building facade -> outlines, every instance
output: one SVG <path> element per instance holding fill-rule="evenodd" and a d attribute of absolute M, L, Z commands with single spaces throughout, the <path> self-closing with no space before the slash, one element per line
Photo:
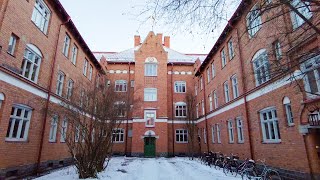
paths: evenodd
<path fill-rule="evenodd" d="M 151 32 L 142 40 L 139 36 L 135 36 L 132 48 L 119 52 L 91 52 L 67 13 L 58 1 L 40 0 L 5 0 L 0 2 L 0 139 L 0 178 L 30 174 L 39 169 L 44 170 L 69 164 L 70 158 L 63 137 L 63 128 L 68 129 L 67 122 L 62 114 L 53 113 L 61 102 L 68 102 L 72 94 L 80 96 L 96 87 L 97 82 L 113 88 L 116 93 L 127 95 L 127 101 L 117 103 L 129 103 L 130 110 L 118 111 L 118 118 L 122 123 L 115 133 L 113 154 L 146 157 L 184 155 L 190 154 L 190 145 L 192 141 L 195 154 L 208 151 L 221 152 L 225 154 L 238 154 L 240 158 L 265 159 L 265 163 L 279 170 L 281 175 L 289 179 L 318 179 L 320 172 L 320 150 L 319 129 L 320 125 L 319 100 L 319 38 L 318 27 L 319 15 L 311 4 L 305 4 L 298 0 L 292 1 L 292 5 L 297 8 L 304 19 L 284 5 L 272 6 L 275 1 L 242 1 L 239 6 L 208 55 L 200 54 L 182 54 L 170 48 L 170 37 Z M 190 123 L 194 123 L 194 133 L 190 133 Z M 189 105 L 194 102 L 187 97 L 195 98 L 194 106 Z M 309 23 L 317 25 L 310 29 Z"/>

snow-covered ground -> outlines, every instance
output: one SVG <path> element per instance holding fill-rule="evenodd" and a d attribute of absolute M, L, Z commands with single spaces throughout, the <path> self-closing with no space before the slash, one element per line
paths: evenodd
<path fill-rule="evenodd" d="M 98 175 L 98 179 L 115 180 L 227 180 L 242 179 L 239 177 L 236 178 L 230 175 L 226 176 L 221 170 L 216 170 L 212 167 L 207 166 L 202 164 L 198 161 L 194 160 L 193 161 L 186 158 L 157 158 L 151 159 L 145 158 L 123 157 L 115 157 L 112 158 L 108 167 L 106 170 Z M 71 166 L 66 168 L 53 172 L 47 175 L 41 177 L 36 180 L 64 180 L 79 179 L 74 166 Z"/>

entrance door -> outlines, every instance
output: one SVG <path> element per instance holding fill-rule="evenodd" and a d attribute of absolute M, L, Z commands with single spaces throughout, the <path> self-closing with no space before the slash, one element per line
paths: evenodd
<path fill-rule="evenodd" d="M 144 156 L 147 157 L 155 157 L 155 137 L 145 137 L 144 139 L 145 143 L 144 148 Z"/>

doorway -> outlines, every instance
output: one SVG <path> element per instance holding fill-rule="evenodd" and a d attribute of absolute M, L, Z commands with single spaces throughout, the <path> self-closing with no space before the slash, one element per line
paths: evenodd
<path fill-rule="evenodd" d="M 144 156 L 147 157 L 155 157 L 156 153 L 155 151 L 156 151 L 155 139 L 157 138 L 154 137 L 145 137 L 144 140 Z"/>

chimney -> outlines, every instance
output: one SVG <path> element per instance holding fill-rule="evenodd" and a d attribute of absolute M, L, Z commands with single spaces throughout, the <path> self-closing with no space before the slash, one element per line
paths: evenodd
<path fill-rule="evenodd" d="M 141 39 L 139 35 L 135 35 L 134 38 L 134 47 L 139 46 L 141 43 Z"/>
<path fill-rule="evenodd" d="M 160 33 L 157 34 L 158 41 L 161 45 L 162 43 L 162 34 Z"/>
<path fill-rule="evenodd" d="M 170 48 L 170 36 L 165 36 L 164 39 L 164 45 L 165 47 Z"/>

